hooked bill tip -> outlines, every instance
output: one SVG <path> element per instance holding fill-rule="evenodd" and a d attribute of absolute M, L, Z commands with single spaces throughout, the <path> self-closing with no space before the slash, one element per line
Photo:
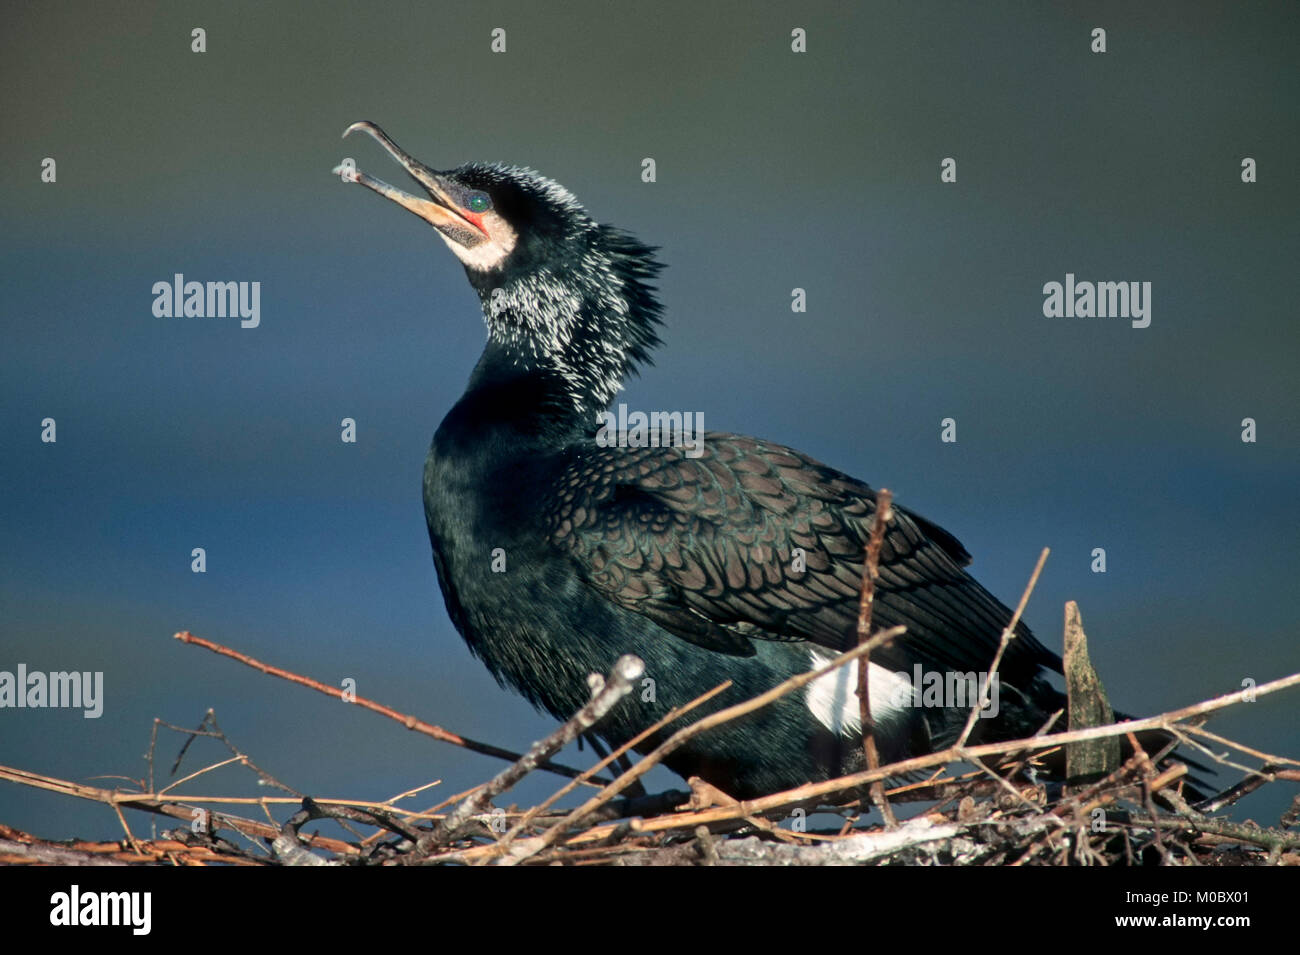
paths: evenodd
<path fill-rule="evenodd" d="M 358 129 L 369 131 L 373 130 L 376 126 L 370 121 L 358 121 L 347 127 L 343 133 L 341 138 L 345 138 Z"/>

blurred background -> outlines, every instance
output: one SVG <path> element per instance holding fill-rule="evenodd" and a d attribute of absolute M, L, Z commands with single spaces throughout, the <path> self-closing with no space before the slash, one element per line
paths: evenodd
<path fill-rule="evenodd" d="M 338 138 L 349 122 L 370 118 L 436 169 L 480 159 L 528 164 L 568 186 L 593 214 L 662 247 L 666 347 L 622 398 L 633 408 L 702 411 L 707 426 L 785 442 L 874 485 L 953 532 L 975 556 L 972 572 L 1006 603 L 1015 604 L 1042 546 L 1053 551 L 1025 618 L 1047 645 L 1060 648 L 1063 601 L 1079 600 L 1094 660 L 1116 706 L 1141 716 L 1300 671 L 1294 607 L 1300 559 L 1297 285 L 1297 4 L 1203 4 L 721 3 L 199 4 L 169 2 L 13 5 L 0 38 L 5 176 L 0 182 L 0 669 L 104 671 L 104 715 L 89 721 L 78 710 L 0 710 L 0 764 L 102 786 L 143 775 L 153 718 L 195 726 L 208 708 L 256 763 L 306 794 L 378 800 L 440 778 L 424 805 L 480 782 L 503 766 L 170 639 L 181 628 L 335 685 L 351 677 L 360 693 L 467 735 L 520 751 L 555 725 L 494 683 L 451 627 L 437 585 L 422 513 L 420 473 L 431 434 L 461 391 L 485 337 L 476 299 L 443 243 L 419 220 L 329 174 L 343 156 L 403 187 L 406 179 L 369 140 Z M 1044 319 L 1042 285 L 1080 278 L 1153 283 L 1151 327 L 1114 319 Z M 260 281 L 262 322 L 154 317 L 152 285 L 180 271 L 188 280 Z M 50 837 L 121 835 L 108 808 L 0 782 L 0 821 Z M 1233 709 L 1212 728 L 1267 751 L 1299 756 L 1300 708 L 1294 692 Z M 185 785 L 186 792 L 256 794 L 248 773 L 228 769 Z M 1272 825 L 1292 794 L 1278 784 L 1250 798 L 1238 813 Z M 192 747 L 183 773 L 226 756 L 209 741 Z M 536 802 L 555 782 L 534 775 L 513 798 Z M 956 418 L 958 442 L 939 442 L 942 418 Z M 943 158 L 957 159 L 957 183 L 939 183 Z M 1257 160 L 1259 182 L 1241 183 L 1242 158 Z M 358 442 L 339 441 L 342 418 L 357 420 Z M 1107 30 L 1107 53 L 1090 52 L 1092 28 Z M 207 573 L 191 573 L 192 548 L 206 548 Z M 1107 573 L 1091 573 L 1092 548 L 1106 548 Z M 642 158 L 657 160 L 657 183 L 640 181 Z M 807 313 L 790 311 L 792 288 L 807 290 Z M 807 53 L 790 52 L 793 28 L 807 30 Z M 57 420 L 57 444 L 39 440 L 45 417 Z M 44 158 L 57 160 L 57 183 L 39 180 Z M 190 52 L 193 28 L 206 30 L 207 53 Z M 1241 442 L 1244 417 L 1257 420 L 1258 442 Z M 165 771 L 183 740 L 159 743 Z M 489 51 L 495 27 L 506 29 L 506 53 Z M 655 786 L 681 785 L 660 769 Z"/>

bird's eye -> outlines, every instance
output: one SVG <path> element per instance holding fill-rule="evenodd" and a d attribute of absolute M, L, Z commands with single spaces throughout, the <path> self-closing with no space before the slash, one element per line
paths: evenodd
<path fill-rule="evenodd" d="M 480 192 L 475 192 L 470 194 L 467 200 L 466 207 L 471 211 L 477 213 L 483 213 L 490 209 L 492 204 L 490 199 L 486 193 Z"/>

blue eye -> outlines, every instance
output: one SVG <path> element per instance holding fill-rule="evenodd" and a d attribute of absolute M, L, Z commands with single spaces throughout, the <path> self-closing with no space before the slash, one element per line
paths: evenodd
<path fill-rule="evenodd" d="M 466 207 L 471 211 L 477 213 L 482 213 L 487 211 L 491 208 L 492 202 L 485 192 L 476 192 L 470 194 L 467 200 Z"/>

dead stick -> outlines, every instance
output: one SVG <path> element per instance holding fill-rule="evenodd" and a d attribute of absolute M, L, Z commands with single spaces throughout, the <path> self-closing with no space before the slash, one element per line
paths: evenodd
<path fill-rule="evenodd" d="M 857 631 L 859 647 L 870 640 L 876 578 L 878 574 L 879 555 L 883 544 L 886 526 L 891 517 L 892 492 L 883 488 L 877 492 L 875 513 L 866 549 L 861 589 Z M 880 767 L 879 754 L 874 733 L 874 721 L 871 715 L 869 681 L 870 657 L 867 651 L 856 664 L 858 672 L 857 689 L 864 756 L 867 768 L 873 770 Z M 869 792 L 872 800 L 880 810 L 887 828 L 896 828 L 898 823 L 885 795 L 883 781 L 877 781 L 871 785 Z"/>
<path fill-rule="evenodd" d="M 529 809 L 514 826 L 496 845 L 503 853 L 515 840 L 523 829 L 532 823 L 535 818 L 574 789 L 587 777 L 594 775 L 634 747 L 660 730 L 732 686 L 732 681 L 727 680 L 682 706 L 674 708 L 658 721 L 627 742 L 610 753 L 603 759 L 585 772 L 584 776 L 569 782 L 541 803 Z"/>
<path fill-rule="evenodd" d="M 112 807 L 121 806 L 177 819 L 188 825 L 194 820 L 194 807 L 175 800 L 159 800 L 152 794 L 123 793 L 39 774 L 7 766 L 0 766 L 0 779 L 79 798 L 103 803 Z M 218 829 L 228 829 L 251 837 L 274 838 L 279 832 L 279 827 L 221 813 L 212 812 L 209 816 L 209 828 L 214 832 Z M 353 854 L 356 850 L 346 842 L 317 835 L 309 838 L 310 844 L 342 853 Z M 263 800 L 257 798 L 231 799 L 220 800 L 227 803 L 257 804 Z M 215 802 L 219 800 L 200 799 L 195 802 Z"/>
<path fill-rule="evenodd" d="M 1051 748 L 1066 743 L 1114 736 L 1151 729 L 1168 729 L 1179 721 L 1219 710 L 1280 690 L 1300 685 L 1300 672 L 1248 690 L 1232 693 L 1153 717 L 1106 726 L 968 747 L 953 747 L 937 752 L 899 761 L 879 768 L 817 783 L 810 783 L 753 800 L 743 801 L 737 806 L 707 811 L 693 816 L 693 823 L 727 821 L 807 803 L 835 793 L 859 788 L 877 779 L 888 778 L 976 757 Z M 638 822 L 634 820 L 634 829 L 642 832 L 677 828 L 668 821 L 660 820 Z M 592 797 L 593 802 L 601 799 L 602 792 Z M 811 674 L 814 679 L 823 674 L 819 671 Z M 860 651 L 854 650 L 844 656 L 855 655 Z M 835 663 L 848 662 L 843 657 Z"/>
<path fill-rule="evenodd" d="M 768 705 L 775 700 L 824 676 L 904 633 L 907 628 L 899 626 L 878 633 L 868 642 L 841 655 L 824 667 L 791 677 L 774 688 L 748 700 L 712 714 L 680 730 L 644 758 L 559 822 L 537 837 L 516 845 L 513 853 L 502 864 L 515 864 L 535 854 L 558 840 L 565 831 L 575 827 L 584 817 L 610 800 L 633 781 L 646 774 L 665 757 L 695 736 Z"/>
<path fill-rule="evenodd" d="M 387 706 L 358 695 L 353 699 L 345 699 L 343 691 L 305 676 L 270 665 L 220 644 L 198 637 L 187 631 L 175 633 L 174 638 L 184 643 L 200 646 L 235 660 L 261 672 L 313 689 L 342 701 L 352 703 L 387 717 L 418 733 L 482 754 L 513 762 L 519 760 L 522 754 L 464 737 L 432 724 L 427 723 L 411 715 L 403 714 Z M 538 768 L 569 778 L 576 778 L 581 775 L 581 771 L 564 765 L 545 762 Z"/>
<path fill-rule="evenodd" d="M 430 833 L 419 840 L 415 857 L 422 856 L 429 851 L 454 839 L 458 830 L 474 816 L 485 811 L 492 799 L 509 789 L 546 759 L 585 733 L 604 718 L 613 707 L 633 690 L 633 685 L 645 672 L 644 662 L 634 655 L 624 655 L 618 659 L 607 677 L 592 676 L 593 692 L 590 701 L 558 729 L 532 746 L 526 754 L 468 797 Z"/>
<path fill-rule="evenodd" d="M 1010 621 L 1002 633 L 999 645 L 989 671 L 988 679 L 984 683 L 984 687 L 971 710 L 957 744 L 959 747 L 966 743 L 980 712 L 990 703 L 988 695 L 993 676 L 997 672 L 1004 654 L 1011 640 L 1015 635 L 1016 628 L 1026 607 L 1050 552 L 1050 548 L 1044 548 Z"/>

